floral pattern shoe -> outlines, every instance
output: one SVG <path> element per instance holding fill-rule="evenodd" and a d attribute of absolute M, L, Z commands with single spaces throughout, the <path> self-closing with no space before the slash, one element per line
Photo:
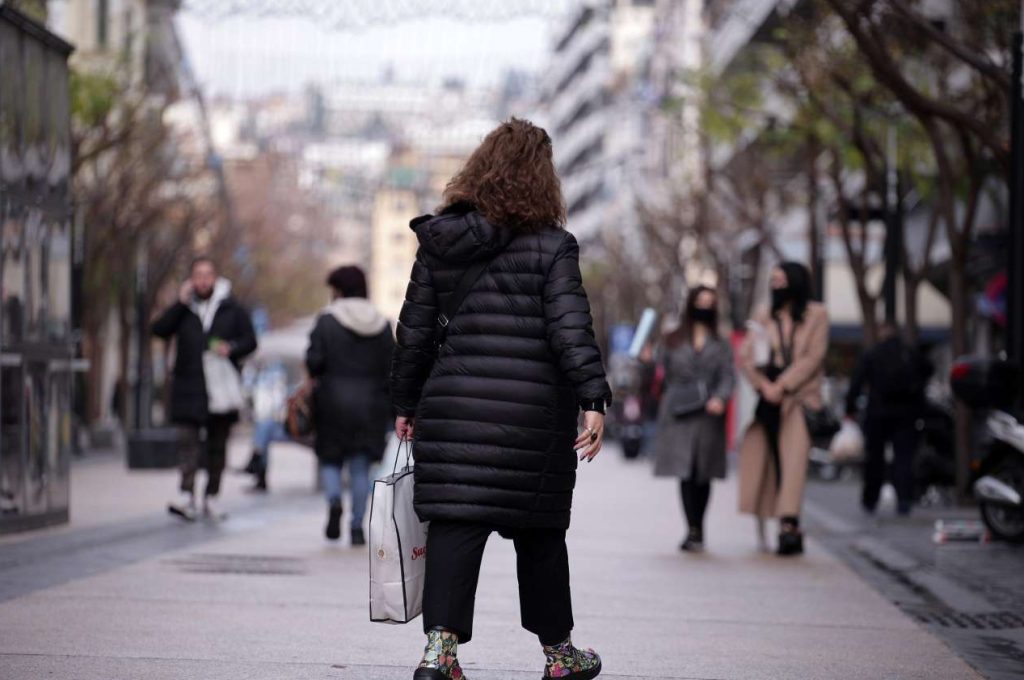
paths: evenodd
<path fill-rule="evenodd" d="M 467 680 L 457 660 L 458 636 L 454 633 L 440 628 L 436 628 L 429 631 L 427 644 L 424 651 L 423 658 L 414 673 L 413 680 Z"/>
<path fill-rule="evenodd" d="M 570 638 L 564 642 L 558 645 L 542 647 L 547 659 L 545 670 L 544 679 L 589 680 L 598 676 L 601 671 L 601 660 L 597 653 L 591 649 L 583 650 L 576 648 L 572 643 Z"/>

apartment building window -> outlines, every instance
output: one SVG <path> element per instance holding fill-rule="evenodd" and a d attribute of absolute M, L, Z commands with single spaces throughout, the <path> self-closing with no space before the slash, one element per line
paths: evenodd
<path fill-rule="evenodd" d="M 96 0 L 97 4 L 96 21 L 97 19 L 97 43 L 100 48 L 106 48 L 108 44 L 109 16 L 109 0 Z"/>

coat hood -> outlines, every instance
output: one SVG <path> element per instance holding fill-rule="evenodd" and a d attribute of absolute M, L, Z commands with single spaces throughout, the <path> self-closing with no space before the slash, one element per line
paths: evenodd
<path fill-rule="evenodd" d="M 224 302 L 229 299 L 231 295 L 232 285 L 231 281 L 222 277 L 218 277 L 215 282 L 213 291 L 209 299 L 204 300 L 200 300 L 194 297 L 190 303 L 189 307 L 200 319 L 205 331 L 209 330 L 217 311 Z"/>
<path fill-rule="evenodd" d="M 380 333 L 387 327 L 388 321 L 371 302 L 365 298 L 337 298 L 324 308 L 322 313 L 331 315 L 345 328 L 360 336 L 371 337 Z"/>
<path fill-rule="evenodd" d="M 493 225 L 471 206 L 461 204 L 451 207 L 438 215 L 424 215 L 411 221 L 410 227 L 416 234 L 421 247 L 428 253 L 443 261 L 451 263 L 465 263 L 492 257 L 503 249 L 515 235 L 509 230 L 501 229 Z"/>

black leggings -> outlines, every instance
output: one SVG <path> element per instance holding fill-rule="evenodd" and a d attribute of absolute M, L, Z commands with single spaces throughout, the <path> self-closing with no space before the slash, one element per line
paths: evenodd
<path fill-rule="evenodd" d="M 692 476 L 691 479 L 681 480 L 680 486 L 682 501 L 687 522 L 691 533 L 703 536 L 704 519 L 711 492 L 711 482 L 700 483 Z"/>

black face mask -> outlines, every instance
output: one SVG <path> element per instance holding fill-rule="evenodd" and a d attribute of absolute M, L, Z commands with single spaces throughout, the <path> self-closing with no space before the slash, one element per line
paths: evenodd
<path fill-rule="evenodd" d="M 689 317 L 691 321 L 702 323 L 710 327 L 715 325 L 717 318 L 717 314 L 715 309 L 707 308 L 695 308 L 697 307 L 689 309 Z"/>
<path fill-rule="evenodd" d="M 787 303 L 791 300 L 791 290 L 788 286 L 781 288 L 773 288 L 771 292 L 771 305 L 773 313 L 774 312 L 778 311 Z"/>

